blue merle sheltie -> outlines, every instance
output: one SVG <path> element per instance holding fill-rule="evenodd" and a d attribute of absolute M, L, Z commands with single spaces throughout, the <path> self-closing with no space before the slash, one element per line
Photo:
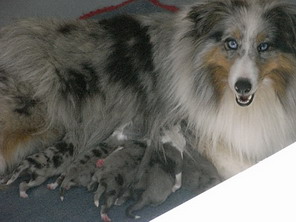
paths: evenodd
<path fill-rule="evenodd" d="M 4 174 L 14 168 L 16 164 L 30 154 L 61 142 L 74 147 L 74 154 L 88 149 L 108 137 L 114 130 L 134 121 L 141 120 L 145 136 L 158 145 L 160 128 L 168 128 L 186 119 L 193 142 L 199 151 L 214 164 L 223 178 L 227 178 L 296 141 L 296 8 L 288 3 L 272 0 L 203 0 L 174 14 L 158 14 L 141 16 L 133 15 L 122 15 L 104 20 L 85 20 L 65 21 L 45 19 L 31 19 L 19 21 L 1 29 L 0 36 L 0 174 Z"/>

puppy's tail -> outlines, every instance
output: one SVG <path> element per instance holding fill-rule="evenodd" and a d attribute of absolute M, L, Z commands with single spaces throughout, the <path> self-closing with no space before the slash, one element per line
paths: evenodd
<path fill-rule="evenodd" d="M 13 183 L 20 175 L 23 171 L 27 170 L 30 166 L 29 162 L 27 161 L 29 160 L 24 160 L 14 171 L 12 174 L 12 175 L 8 181 L 7 181 L 6 185 L 9 185 Z"/>
<path fill-rule="evenodd" d="M 137 202 L 136 204 L 129 206 L 126 210 L 126 215 L 131 218 L 134 219 L 140 219 L 141 217 L 139 216 L 134 214 L 134 212 L 138 210 L 143 208 L 146 205 L 142 202 Z"/>

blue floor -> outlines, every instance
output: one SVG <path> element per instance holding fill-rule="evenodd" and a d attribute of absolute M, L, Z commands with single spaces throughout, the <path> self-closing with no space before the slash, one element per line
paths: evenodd
<path fill-rule="evenodd" d="M 8 187 L 4 186 L 0 186 L 0 222 L 96 222 L 101 221 L 99 210 L 93 203 L 93 194 L 85 189 L 83 188 L 74 188 L 66 192 L 64 201 L 62 202 L 59 197 L 59 193 L 58 189 L 53 191 L 47 189 L 45 183 L 39 187 L 28 190 L 29 198 L 25 199 L 19 197 L 18 187 L 19 180 Z M 147 207 L 136 213 L 141 216 L 143 217 L 136 221 L 143 222 L 149 221 L 154 218 L 171 209 L 194 196 L 191 192 L 181 189 L 169 197 L 166 202 L 159 206 L 155 207 Z M 125 216 L 125 210 L 131 202 L 130 201 L 119 207 L 115 206 L 111 209 L 109 215 L 111 219 L 116 222 L 120 222 L 135 221 Z"/>

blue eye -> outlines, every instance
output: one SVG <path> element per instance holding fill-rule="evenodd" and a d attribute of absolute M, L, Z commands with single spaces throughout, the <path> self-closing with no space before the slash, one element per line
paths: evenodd
<path fill-rule="evenodd" d="M 268 50 L 270 46 L 270 44 L 268 43 L 263 43 L 259 44 L 257 49 L 259 53 L 260 52 L 264 52 Z"/>
<path fill-rule="evenodd" d="M 238 44 L 236 40 L 232 39 L 227 39 L 226 41 L 226 45 L 227 49 L 232 50 L 237 50 L 238 48 Z"/>

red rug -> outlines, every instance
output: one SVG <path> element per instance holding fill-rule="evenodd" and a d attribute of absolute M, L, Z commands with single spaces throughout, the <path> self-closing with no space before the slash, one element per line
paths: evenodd
<path fill-rule="evenodd" d="M 131 7 L 136 9 L 132 12 L 134 13 L 138 13 L 139 9 L 141 9 L 141 13 L 143 13 L 142 10 L 147 10 L 148 14 L 150 12 L 157 12 L 161 10 L 163 10 L 171 12 L 175 12 L 179 10 L 179 8 L 173 5 L 170 5 L 164 4 L 157 0 L 126 0 L 116 5 L 112 5 L 102 8 L 97 9 L 93 11 L 91 11 L 79 17 L 79 19 L 86 19 L 91 18 L 98 15 L 109 13 L 113 13 L 117 10 L 121 9 L 121 11 L 125 11 L 124 9 L 125 7 L 129 7 L 130 9 L 126 11 L 130 11 Z M 140 8 L 139 6 L 144 6 Z"/>

